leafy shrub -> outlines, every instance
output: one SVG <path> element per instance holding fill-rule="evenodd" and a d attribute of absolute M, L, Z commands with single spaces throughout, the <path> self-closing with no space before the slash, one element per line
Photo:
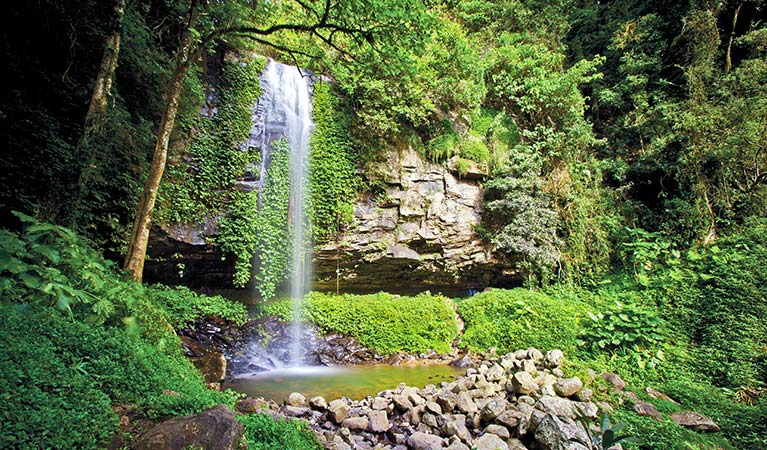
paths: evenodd
<path fill-rule="evenodd" d="M 637 350 L 641 348 L 654 347 L 660 344 L 664 338 L 659 329 L 662 325 L 662 321 L 656 312 L 648 310 L 638 305 L 632 304 L 626 304 L 616 301 L 612 307 L 598 313 L 586 312 L 590 320 L 586 322 L 583 327 L 580 336 L 579 344 L 590 346 L 592 351 L 605 350 L 615 350 L 619 348 L 632 348 Z"/>
<path fill-rule="evenodd" d="M 479 163 L 487 163 L 490 157 L 490 152 L 487 146 L 482 141 L 473 139 L 462 139 L 459 143 L 461 157 L 472 160 Z"/>
<path fill-rule="evenodd" d="M 237 419 L 244 424 L 244 434 L 247 441 L 247 448 L 253 450 L 282 450 L 286 449 L 297 450 L 320 450 L 322 447 L 305 423 L 297 420 L 276 420 L 264 414 L 252 414 L 245 416 L 238 416 Z"/>
<path fill-rule="evenodd" d="M 465 322 L 466 327 L 461 343 L 474 351 L 483 351 L 491 347 L 496 347 L 500 353 L 533 346 L 542 349 L 560 348 L 567 353 L 575 350 L 580 320 L 585 313 L 583 304 L 575 300 L 565 301 L 543 293 L 518 288 L 512 290 L 492 289 L 460 302 L 458 306 L 458 312 Z"/>
<path fill-rule="evenodd" d="M 325 333 L 340 333 L 354 337 L 363 345 L 373 349 L 382 354 L 389 354 L 399 352 L 422 352 L 432 349 L 439 352 L 448 352 L 452 341 L 457 335 L 457 327 L 450 300 L 441 296 L 434 296 L 427 293 L 412 297 L 398 296 L 382 292 L 368 295 L 357 295 L 345 294 L 340 296 L 316 292 L 310 292 L 303 303 L 305 319 L 315 324 Z M 275 315 L 284 320 L 290 320 L 292 316 L 292 306 L 289 299 L 260 304 L 259 309 L 260 316 Z"/>
<path fill-rule="evenodd" d="M 171 287 L 158 285 L 147 288 L 147 293 L 152 302 L 163 308 L 171 325 L 175 328 L 182 328 L 190 325 L 199 318 L 216 316 L 230 321 L 238 325 L 246 324 L 248 317 L 247 308 L 243 304 L 225 299 L 225 297 L 201 295 L 181 286 Z"/>

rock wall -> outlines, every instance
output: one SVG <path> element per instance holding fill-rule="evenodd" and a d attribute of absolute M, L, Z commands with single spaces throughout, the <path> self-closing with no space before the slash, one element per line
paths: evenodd
<path fill-rule="evenodd" d="M 359 292 L 385 290 L 405 293 L 421 291 L 425 289 L 451 291 L 474 289 L 507 283 L 510 279 L 488 249 L 484 247 L 475 230 L 481 219 L 483 191 L 478 181 L 485 175 L 475 167 L 471 168 L 460 177 L 457 172 L 424 160 L 411 146 L 398 150 L 389 150 L 386 161 L 375 163 L 367 175 L 372 185 L 380 187 L 378 194 L 365 194 L 356 206 L 353 221 L 338 242 L 333 242 L 315 248 L 315 289 L 334 290 L 337 282 L 340 290 Z"/>
<path fill-rule="evenodd" d="M 479 182 L 485 174 L 476 167 L 470 167 L 461 177 L 450 162 L 445 166 L 426 161 L 411 147 L 388 151 L 384 161 L 373 164 L 366 176 L 377 192 L 362 194 L 355 208 L 353 221 L 338 241 L 316 246 L 314 259 L 315 277 L 313 289 L 348 292 L 376 292 L 381 290 L 403 294 L 416 293 L 429 289 L 447 294 L 461 294 L 467 290 L 509 285 L 516 280 L 514 273 L 507 271 L 483 244 L 475 230 L 481 220 L 483 192 Z M 215 218 L 199 227 L 179 225 L 154 228 L 151 234 L 145 273 L 146 281 L 199 287 L 222 288 L 231 287 L 234 262 L 233 258 L 226 258 L 207 240 L 215 235 Z"/>

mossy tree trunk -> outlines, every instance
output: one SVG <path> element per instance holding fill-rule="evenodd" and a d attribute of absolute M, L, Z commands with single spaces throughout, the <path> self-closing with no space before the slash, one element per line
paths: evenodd
<path fill-rule="evenodd" d="M 194 61 L 197 50 L 192 33 L 187 27 L 182 36 L 180 46 L 176 56 L 174 71 L 166 93 L 165 105 L 159 128 L 147 179 L 139 203 L 123 268 L 128 271 L 132 279 L 141 282 L 151 224 L 151 217 L 155 204 L 160 183 L 166 164 L 170 138 L 174 127 L 180 99 L 183 89 L 183 83 L 190 66 Z"/>

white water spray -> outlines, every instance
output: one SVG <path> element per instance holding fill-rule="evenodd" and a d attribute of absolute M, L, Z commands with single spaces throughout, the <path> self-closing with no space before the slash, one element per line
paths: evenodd
<path fill-rule="evenodd" d="M 288 222 L 289 253 L 290 261 L 289 295 L 292 301 L 293 318 L 291 328 L 291 341 L 289 353 L 289 366 L 300 366 L 304 364 L 304 349 L 302 343 L 302 330 L 300 319 L 303 299 L 308 291 L 312 275 L 311 260 L 312 255 L 310 225 L 307 214 L 309 167 L 309 142 L 313 124 L 311 115 L 310 80 L 298 67 L 286 65 L 270 60 L 261 78 L 261 85 L 264 91 L 254 111 L 254 125 L 248 145 L 262 149 L 261 183 L 264 180 L 271 150 L 271 143 L 286 136 L 290 149 L 290 188 Z M 262 197 L 259 192 L 259 205 Z"/>

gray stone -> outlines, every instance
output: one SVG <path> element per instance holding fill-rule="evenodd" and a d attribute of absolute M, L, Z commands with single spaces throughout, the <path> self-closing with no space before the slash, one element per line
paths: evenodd
<path fill-rule="evenodd" d="M 444 440 L 438 436 L 421 432 L 415 432 L 408 438 L 407 442 L 410 447 L 415 450 L 438 450 L 444 448 Z"/>
<path fill-rule="evenodd" d="M 661 400 L 667 401 L 678 404 L 678 403 L 667 395 L 661 392 L 649 387 L 645 387 L 645 391 L 651 398 Z"/>
<path fill-rule="evenodd" d="M 497 381 L 501 380 L 504 374 L 504 368 L 497 364 L 493 364 L 488 370 L 485 375 L 486 380 L 490 382 Z"/>
<path fill-rule="evenodd" d="M 233 450 L 238 449 L 243 435 L 244 426 L 239 421 L 235 419 L 232 411 L 225 405 L 220 405 L 198 414 L 170 419 L 157 425 L 141 435 L 133 442 L 132 449 L 141 450 L 183 450 L 189 448 L 205 448 L 225 450 Z"/>
<path fill-rule="evenodd" d="M 633 410 L 640 416 L 653 417 L 659 420 L 663 416 L 651 403 L 643 401 L 637 401 L 633 406 Z"/>
<path fill-rule="evenodd" d="M 382 410 L 373 410 L 368 412 L 369 426 L 370 431 L 375 432 L 384 432 L 389 430 L 391 426 L 386 412 Z"/>
<path fill-rule="evenodd" d="M 341 437 L 336 435 L 332 437 L 329 441 L 326 442 L 324 446 L 326 450 L 351 450 L 351 446 L 345 442 Z"/>
<path fill-rule="evenodd" d="M 447 415 L 442 417 L 445 419 L 444 431 L 446 436 L 456 436 L 464 442 L 469 444 L 471 441 L 471 435 L 466 425 L 466 416 L 457 414 L 455 415 Z"/>
<path fill-rule="evenodd" d="M 510 438 L 510 434 L 509 429 L 504 426 L 493 424 L 486 426 L 484 432 L 485 434 L 489 433 L 494 434 L 501 438 L 501 439 L 506 440 Z"/>
<path fill-rule="evenodd" d="M 561 367 L 564 359 L 564 355 L 562 351 L 558 349 L 547 351 L 544 360 L 544 364 L 546 368 L 552 369 Z"/>
<path fill-rule="evenodd" d="M 437 403 L 432 401 L 427 401 L 425 404 L 426 410 L 438 415 L 442 414 L 442 410 L 441 406 Z"/>
<path fill-rule="evenodd" d="M 622 391 L 626 386 L 626 382 L 620 377 L 616 374 L 612 373 L 603 373 L 599 376 L 612 385 L 612 387 L 616 390 Z"/>
<path fill-rule="evenodd" d="M 350 410 L 349 405 L 345 401 L 340 399 L 337 399 L 330 402 L 328 406 L 329 416 L 334 422 L 338 424 L 342 423 L 347 416 Z"/>
<path fill-rule="evenodd" d="M 537 374 L 537 368 L 534 361 L 530 359 L 529 359 L 522 361 L 522 370 L 529 373 L 533 375 Z"/>
<path fill-rule="evenodd" d="M 292 406 L 304 406 L 306 403 L 306 398 L 301 394 L 296 392 L 292 392 L 288 397 L 286 401 L 286 404 Z"/>
<path fill-rule="evenodd" d="M 575 403 L 567 399 L 554 396 L 542 396 L 535 405 L 535 409 L 539 410 L 545 413 L 555 415 L 561 417 L 568 417 L 575 418 Z"/>
<path fill-rule="evenodd" d="M 493 398 L 483 406 L 480 412 L 480 416 L 484 421 L 489 422 L 493 421 L 505 411 L 508 405 L 508 403 L 505 399 L 501 398 Z"/>
<path fill-rule="evenodd" d="M 390 404 L 390 400 L 387 399 L 382 397 L 374 397 L 371 403 L 371 408 L 375 410 L 387 410 Z"/>
<path fill-rule="evenodd" d="M 455 393 L 448 391 L 443 391 L 438 393 L 436 397 L 436 401 L 440 406 L 443 412 L 448 413 L 453 411 L 457 403 L 458 399 L 457 395 Z"/>
<path fill-rule="evenodd" d="M 303 406 L 298 406 L 286 405 L 282 407 L 282 411 L 287 415 L 293 417 L 301 417 L 306 416 L 311 414 L 311 409 L 307 407 Z"/>
<path fill-rule="evenodd" d="M 369 421 L 368 417 L 364 416 L 357 417 L 348 417 L 343 420 L 342 425 L 350 430 L 354 430 L 363 431 L 367 429 L 369 425 Z"/>
<path fill-rule="evenodd" d="M 309 400 L 309 404 L 313 409 L 322 411 L 327 410 L 328 406 L 327 402 L 324 397 L 320 396 L 314 396 L 316 397 L 313 397 Z"/>
<path fill-rule="evenodd" d="M 527 349 L 528 358 L 531 359 L 536 362 L 543 361 L 544 357 L 543 353 L 539 350 L 533 347 L 531 347 Z"/>
<path fill-rule="evenodd" d="M 452 443 L 447 447 L 447 450 L 470 450 L 470 448 L 460 441 L 456 441 Z"/>
<path fill-rule="evenodd" d="M 593 392 L 591 389 L 587 388 L 583 388 L 581 391 L 576 394 L 577 399 L 581 401 L 588 402 L 592 400 L 593 396 Z"/>
<path fill-rule="evenodd" d="M 456 405 L 456 409 L 461 412 L 465 414 L 471 414 L 479 411 L 476 404 L 471 397 L 467 392 L 462 392 L 457 395 Z"/>
<path fill-rule="evenodd" d="M 538 386 L 531 374 L 528 372 L 524 371 L 522 372 L 518 372 L 513 375 L 511 381 L 512 390 L 514 393 L 525 394 L 529 394 L 534 392 L 538 390 Z"/>
<path fill-rule="evenodd" d="M 714 421 L 709 418 L 695 412 L 689 411 L 685 411 L 683 412 L 676 412 L 670 416 L 673 421 L 679 425 L 698 431 L 709 432 L 719 432 L 720 428 Z"/>
<path fill-rule="evenodd" d="M 547 414 L 540 422 L 537 427 L 535 433 L 535 439 L 536 443 L 541 450 L 590 450 L 591 448 L 589 436 L 581 426 L 572 420 L 567 419 L 563 420 L 551 414 Z"/>
<path fill-rule="evenodd" d="M 412 408 L 413 404 L 408 400 L 407 396 L 403 394 L 395 395 L 392 398 L 395 408 L 401 411 L 405 411 Z"/>
<path fill-rule="evenodd" d="M 475 440 L 473 448 L 476 450 L 508 450 L 508 444 L 498 436 L 490 433 L 486 433 L 481 436 Z"/>
<path fill-rule="evenodd" d="M 583 388 L 583 384 L 581 380 L 577 377 L 567 378 L 557 380 L 553 385 L 554 391 L 559 395 L 563 397 L 569 397 L 577 393 Z"/>

